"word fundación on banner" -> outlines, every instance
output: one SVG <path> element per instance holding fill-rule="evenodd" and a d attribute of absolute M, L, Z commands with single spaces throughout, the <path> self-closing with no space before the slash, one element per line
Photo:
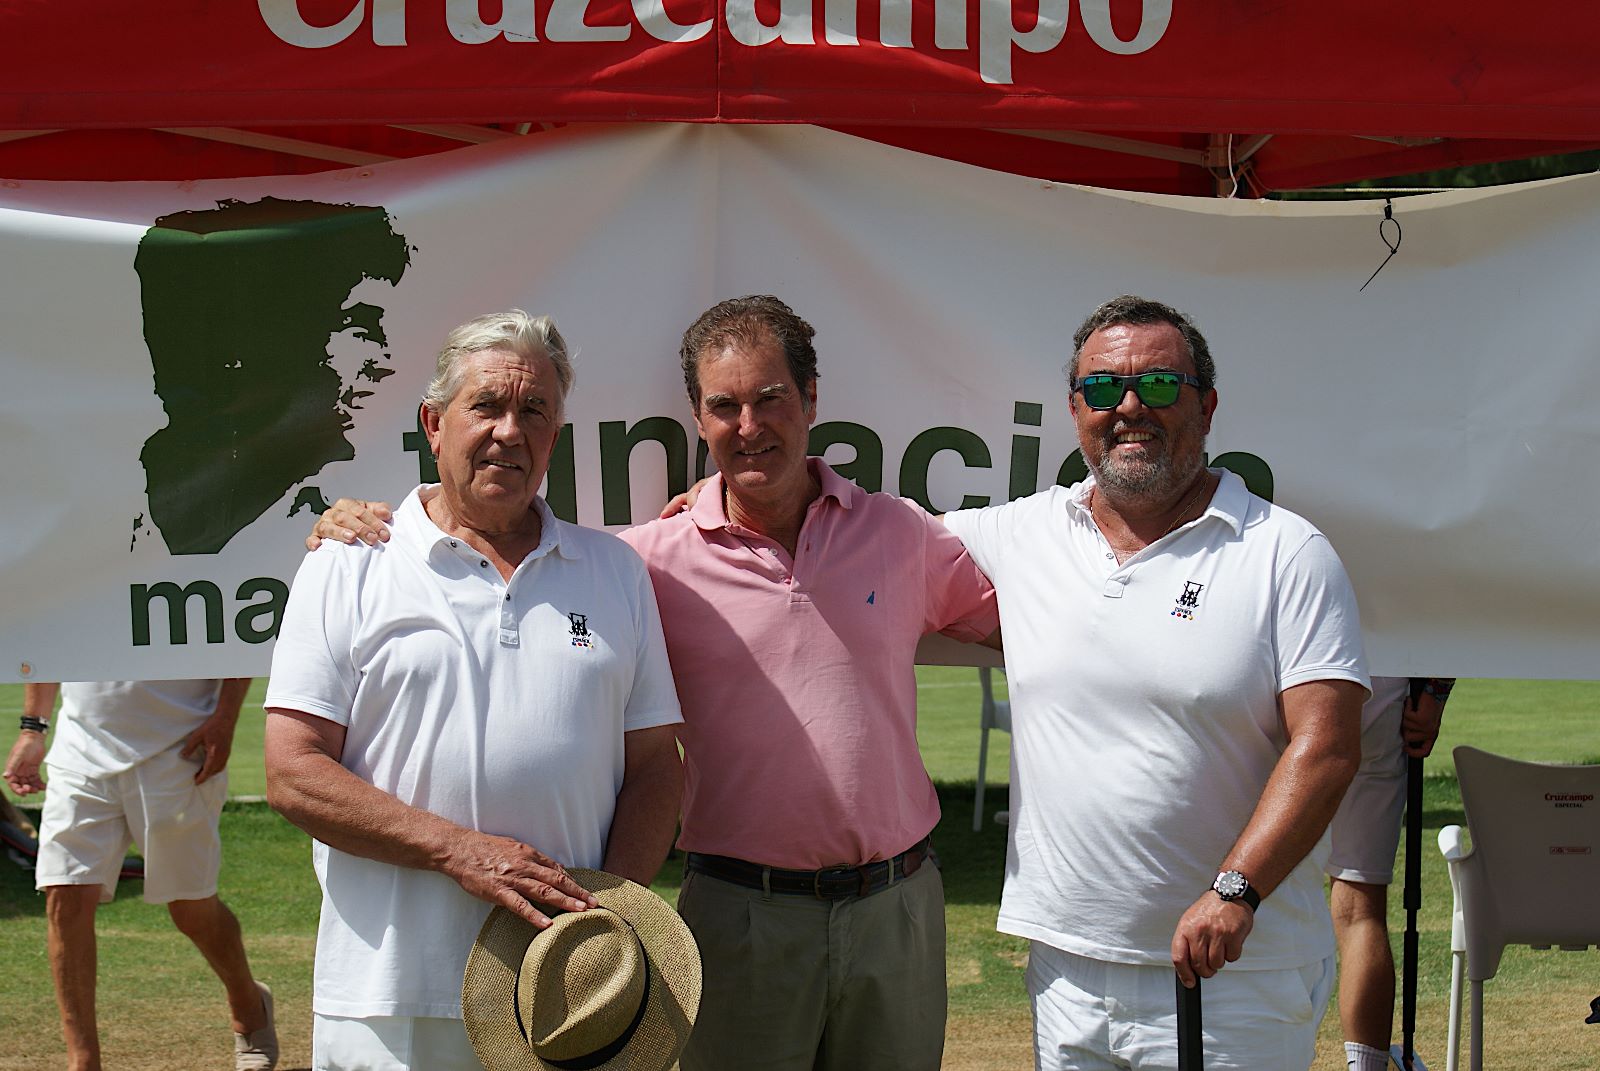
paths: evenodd
<path fill-rule="evenodd" d="M 597 445 L 603 523 L 611 527 L 639 522 L 632 508 L 633 455 L 640 446 L 660 450 L 666 494 L 677 494 L 708 473 L 705 441 L 691 451 L 689 432 L 680 420 L 658 414 L 635 422 L 602 421 L 576 434 L 575 424 L 565 424 L 552 454 L 544 496 L 556 516 L 577 523 L 580 492 L 576 439 Z M 992 504 L 991 495 L 963 492 L 959 501 L 939 502 L 930 496 L 930 473 L 935 465 L 953 462 L 970 471 L 996 468 L 995 452 L 980 433 L 949 425 L 925 429 L 910 439 L 896 468 L 877 430 L 852 421 L 828 421 L 812 427 L 807 452 L 817 456 L 837 454 L 836 447 L 846 447 L 849 457 L 829 460 L 836 472 L 872 493 L 884 489 L 887 475 L 898 475 L 898 492 L 934 513 L 956 508 L 976 508 Z M 262 644 L 277 636 L 290 585 L 271 576 L 249 578 L 239 585 L 231 608 L 221 585 L 209 579 L 130 584 L 129 595 L 132 647 L 182 646 L 199 641 L 199 630 L 190 632 L 190 601 L 200 606 L 206 644 L 225 643 L 228 612 L 233 612 L 233 636 L 246 644 Z M 1066 486 L 1085 478 L 1087 471 L 1080 449 L 1073 449 L 1058 466 L 1048 457 L 1041 466 L 1041 438 L 1028 432 L 1042 424 L 1044 405 L 1021 400 L 1013 405 L 1015 425 L 1006 470 L 1008 500 L 1035 493 L 1042 478 Z M 1249 452 L 1231 451 L 1218 456 L 1204 455 L 1205 463 L 1237 472 L 1255 494 L 1272 499 L 1275 479 L 1268 461 Z M 400 436 L 404 451 L 416 454 L 420 481 L 437 483 L 438 471 L 419 429 Z M 159 605 L 165 605 L 166 630 L 162 631 Z"/>
<path fill-rule="evenodd" d="M 535 0 L 501 0 L 499 20 L 490 23 L 481 18 L 479 0 L 445 0 L 443 17 L 453 38 L 464 45 L 478 45 L 501 39 L 516 43 L 626 42 L 636 27 L 660 42 L 682 45 L 696 42 L 712 31 L 714 19 L 678 23 L 667 10 L 665 0 L 631 0 L 633 22 L 595 23 L 589 20 L 591 0 L 551 0 L 543 26 L 538 26 Z M 758 47 L 778 42 L 793 46 L 860 46 L 856 21 L 859 9 L 872 0 L 779 0 L 763 8 L 776 11 L 775 22 L 764 22 L 758 14 L 756 0 L 720 0 L 729 38 L 738 45 Z M 1064 42 L 1071 19 L 1073 0 L 1038 0 L 1023 17 L 1029 28 L 1019 29 L 1013 0 L 978 0 L 975 67 L 984 84 L 1011 84 L 1014 50 L 1038 54 L 1052 51 Z M 300 48 L 317 49 L 341 44 L 369 24 L 373 44 L 400 48 L 406 45 L 407 0 L 355 0 L 345 16 L 329 26 L 307 23 L 296 0 L 257 0 L 262 20 L 280 40 Z M 926 19 L 932 22 L 933 52 L 973 52 L 968 23 L 968 0 L 935 0 L 918 5 L 912 0 L 878 0 L 878 37 L 875 43 L 883 48 L 927 50 L 913 41 L 914 23 L 926 38 Z M 1083 27 L 1094 46 L 1113 55 L 1133 55 L 1147 51 L 1163 38 L 1172 17 L 1172 0 L 1142 0 L 1136 32 L 1124 40 L 1112 25 L 1111 0 L 1079 0 L 1078 8 Z M 428 17 L 436 17 L 437 5 L 428 4 Z"/>

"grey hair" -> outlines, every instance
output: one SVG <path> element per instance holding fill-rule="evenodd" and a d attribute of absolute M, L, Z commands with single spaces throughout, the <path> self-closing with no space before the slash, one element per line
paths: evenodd
<path fill-rule="evenodd" d="M 423 404 L 437 414 L 459 391 L 463 375 L 460 358 L 466 355 L 493 349 L 509 350 L 528 361 L 542 356 L 549 359 L 556 373 L 560 393 L 559 410 L 564 413 L 565 401 L 575 378 L 566 342 L 550 316 L 532 316 L 520 309 L 512 309 L 507 312 L 488 314 L 463 323 L 447 335 L 436 362 L 436 371 L 423 396 Z"/>
<path fill-rule="evenodd" d="M 1078 365 L 1084 344 L 1093 333 L 1104 328 L 1123 325 L 1142 326 L 1165 323 L 1175 328 L 1185 341 L 1203 392 L 1212 389 L 1216 381 L 1216 369 L 1206 340 L 1192 320 L 1179 310 L 1159 302 L 1132 295 L 1124 295 L 1102 303 L 1080 326 L 1074 336 L 1074 350 L 1065 371 L 1070 385 L 1076 383 Z"/>

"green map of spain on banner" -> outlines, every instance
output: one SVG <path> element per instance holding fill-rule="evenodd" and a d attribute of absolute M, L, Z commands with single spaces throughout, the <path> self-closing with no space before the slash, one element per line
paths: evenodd
<path fill-rule="evenodd" d="M 354 427 L 354 413 L 393 371 L 381 307 L 364 301 L 346 306 L 357 285 L 369 279 L 397 284 L 410 263 L 411 249 L 382 207 L 270 199 L 253 202 L 223 201 L 215 209 L 174 213 L 158 218 L 140 242 L 134 265 L 140 279 L 144 334 L 167 424 L 146 439 L 139 457 L 146 475 L 149 518 L 173 555 L 214 554 L 291 490 L 334 462 L 352 459 L 356 453 L 346 434 Z M 331 338 L 345 331 L 379 350 L 354 369 L 340 370 L 329 351 Z M 304 486 L 292 507 L 326 508 L 319 490 Z M 134 539 L 144 531 L 145 517 L 134 520 Z"/>

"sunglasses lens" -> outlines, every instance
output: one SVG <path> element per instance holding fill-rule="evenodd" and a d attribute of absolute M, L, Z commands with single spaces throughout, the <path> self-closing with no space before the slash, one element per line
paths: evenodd
<path fill-rule="evenodd" d="M 1166 373 L 1148 373 L 1138 378 L 1137 392 L 1140 399 L 1146 407 L 1157 408 L 1170 406 L 1178 400 L 1183 381 L 1176 376 Z"/>
<path fill-rule="evenodd" d="M 1102 410 L 1114 408 L 1120 403 L 1126 389 L 1118 376 L 1097 375 L 1084 377 L 1080 382 L 1080 389 L 1085 402 L 1092 408 Z"/>

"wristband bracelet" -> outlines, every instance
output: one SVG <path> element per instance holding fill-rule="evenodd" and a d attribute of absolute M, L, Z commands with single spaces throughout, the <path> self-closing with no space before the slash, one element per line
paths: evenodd
<path fill-rule="evenodd" d="M 36 732 L 42 735 L 47 732 L 47 723 L 42 719 L 33 716 L 23 715 L 20 720 L 20 727 L 21 731 L 29 731 Z"/>

